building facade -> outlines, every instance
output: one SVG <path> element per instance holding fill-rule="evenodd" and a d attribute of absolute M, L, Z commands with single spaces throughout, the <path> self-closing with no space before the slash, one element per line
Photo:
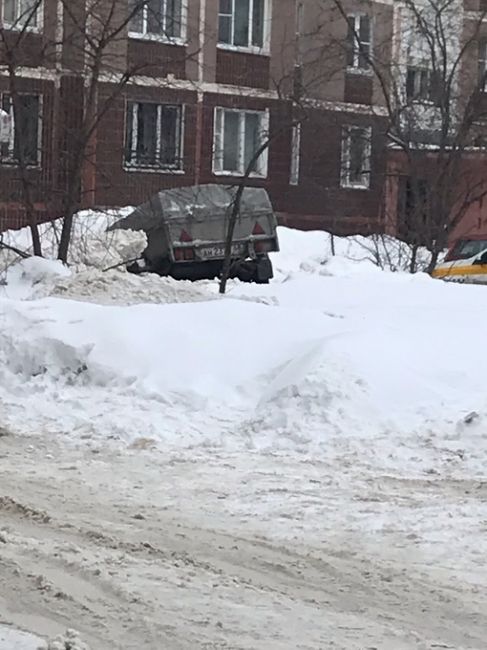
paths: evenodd
<path fill-rule="evenodd" d="M 0 146 L 0 230 L 26 225 L 26 195 L 36 220 L 49 220 L 63 214 L 63 197 L 79 162 L 79 208 L 95 208 L 139 204 L 161 188 L 215 182 L 236 184 L 246 175 L 248 184 L 267 187 L 282 223 L 306 229 L 325 228 L 340 233 L 370 233 L 391 230 L 391 195 L 385 180 L 388 168 L 387 132 L 388 120 L 381 84 L 371 70 L 367 51 L 390 61 L 398 52 L 397 4 L 388 0 L 381 2 L 331 4 L 324 13 L 322 3 L 300 0 L 105 0 L 92 3 L 80 0 L 0 0 L 0 107 L 10 118 L 10 127 Z M 406 82 L 421 91 L 421 77 Z M 390 216 L 385 224 L 385 205 Z M 15 111 L 12 94 L 18 97 Z"/>

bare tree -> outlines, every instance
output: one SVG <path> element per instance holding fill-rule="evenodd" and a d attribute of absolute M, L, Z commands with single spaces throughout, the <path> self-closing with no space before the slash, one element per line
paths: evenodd
<path fill-rule="evenodd" d="M 23 51 L 25 39 L 32 24 L 36 23 L 41 5 L 43 0 L 35 0 L 22 6 L 18 14 L 14 12 L 15 4 L 11 6 L 12 15 L 3 16 L 8 21 L 9 29 L 0 24 L 0 63 L 5 67 L 8 77 L 8 83 L 9 91 L 7 101 L 8 105 L 0 106 L 0 109 L 6 110 L 10 117 L 10 142 L 6 144 L 7 156 L 12 156 L 12 160 L 17 166 L 21 188 L 21 195 L 20 199 L 24 209 L 26 221 L 31 232 L 33 253 L 38 256 L 42 256 L 42 249 L 34 204 L 34 196 L 36 183 L 30 169 L 33 163 L 38 159 L 37 138 L 31 139 L 25 128 L 26 114 L 30 108 L 19 87 L 19 69 L 23 64 Z M 50 46 L 41 48 L 40 60 L 44 61 L 50 56 Z"/>
<path fill-rule="evenodd" d="M 484 197 L 487 191 L 486 181 L 473 163 L 486 154 L 482 123 L 486 117 L 486 47 L 484 23 L 485 11 L 467 12 L 458 0 L 405 0 L 398 14 L 394 37 L 395 49 L 389 51 L 376 44 L 374 50 L 360 32 L 360 25 L 349 17 L 347 5 L 341 0 L 324 0 L 323 9 L 330 6 L 337 10 L 349 29 L 345 46 L 358 52 L 369 72 L 378 82 L 381 89 L 388 121 L 388 156 L 396 161 L 396 166 L 384 183 L 394 177 L 398 190 L 399 221 L 395 230 L 412 245 L 411 272 L 416 269 L 416 251 L 423 244 L 432 252 L 428 271 L 433 269 L 452 232 L 459 226 L 470 208 Z M 371 11 L 371 4 L 364 3 L 365 11 Z"/>
<path fill-rule="evenodd" d="M 144 0 L 88 0 L 78 3 L 67 0 L 60 0 L 62 15 L 55 37 L 44 32 L 42 58 L 35 63 L 42 64 L 56 62 L 56 69 L 62 84 L 67 79 L 62 116 L 56 116 L 61 125 L 56 135 L 57 172 L 48 191 L 44 190 L 51 212 L 62 216 L 57 257 L 67 263 L 74 217 L 94 192 L 94 180 L 97 169 L 96 155 L 98 130 L 103 120 L 120 97 L 124 96 L 128 85 L 149 66 L 149 62 L 131 61 L 126 48 L 129 29 L 138 29 L 142 20 L 147 22 L 170 42 L 176 23 L 182 17 L 175 14 L 170 21 Z M 26 153 L 28 136 L 22 120 L 23 110 L 21 86 L 21 70 L 25 55 L 25 43 L 31 23 L 39 18 L 37 13 L 43 0 L 31 0 L 24 5 L 29 8 L 12 24 L 0 29 L 0 63 L 7 68 L 11 102 L 15 125 L 15 164 L 21 181 L 22 191 L 19 198 L 32 234 L 34 255 L 42 254 L 34 203 L 35 185 Z"/>
<path fill-rule="evenodd" d="M 62 0 L 63 10 L 69 21 L 70 31 L 64 35 L 63 46 L 71 46 L 74 60 L 81 63 L 81 69 L 75 70 L 81 74 L 84 81 L 83 87 L 82 108 L 76 130 L 69 142 L 69 151 L 65 152 L 65 175 L 61 201 L 63 221 L 59 244 L 58 259 L 67 262 L 74 216 L 82 206 L 83 190 L 83 172 L 88 168 L 95 169 L 96 132 L 101 121 L 135 76 L 142 73 L 146 64 L 131 64 L 120 45 L 126 40 L 129 26 L 147 6 L 143 0 L 132 0 L 127 8 L 127 0 L 92 0 L 87 3 L 83 12 L 78 12 L 70 0 Z M 109 90 L 102 97 L 100 93 L 100 85 L 104 81 Z M 154 16 L 153 20 L 160 20 L 159 16 Z"/>

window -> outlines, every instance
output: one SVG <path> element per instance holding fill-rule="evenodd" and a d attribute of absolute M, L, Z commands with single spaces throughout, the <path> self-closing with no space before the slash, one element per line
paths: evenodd
<path fill-rule="evenodd" d="M 215 173 L 219 173 L 235 175 L 244 175 L 251 164 L 251 172 L 253 176 L 265 177 L 267 173 L 267 148 L 255 159 L 256 154 L 266 141 L 268 130 L 268 113 L 264 111 L 248 111 L 231 109 L 217 108 L 215 112 L 214 157 L 213 165 Z"/>
<path fill-rule="evenodd" d="M 125 164 L 130 167 L 166 170 L 181 170 L 182 114 L 182 107 L 175 105 L 160 105 L 153 103 L 147 103 L 129 102 L 127 110 L 126 145 L 125 154 Z"/>
<path fill-rule="evenodd" d="M 416 100 L 430 101 L 431 97 L 431 73 L 427 68 L 412 67 L 408 67 L 407 71 L 406 86 L 406 95 L 408 100 Z"/>
<path fill-rule="evenodd" d="M 370 184 L 371 150 L 371 127 L 345 126 L 342 132 L 342 156 L 341 183 L 342 187 L 368 189 Z"/>
<path fill-rule="evenodd" d="M 301 130 L 301 124 L 299 123 L 294 125 L 293 124 L 291 138 L 291 157 L 290 176 L 289 185 L 299 185 L 300 163 Z"/>
<path fill-rule="evenodd" d="M 129 32 L 134 35 L 156 38 L 180 39 L 184 37 L 182 28 L 183 20 L 183 0 L 151 0 L 141 3 L 141 0 L 130 0 L 129 8 L 130 12 Z"/>
<path fill-rule="evenodd" d="M 479 76 L 479 86 L 482 91 L 487 91 L 487 40 L 482 40 L 479 44 L 478 66 Z"/>
<path fill-rule="evenodd" d="M 434 73 L 425 67 L 415 67 L 411 66 L 407 68 L 406 85 L 406 96 L 409 101 L 418 102 L 427 102 L 437 105 L 441 102 L 442 94 L 442 83 L 439 75 Z"/>
<path fill-rule="evenodd" d="M 39 28 L 41 20 L 41 13 L 42 5 L 41 0 L 2 0 L 3 23 L 11 27 L 18 29 L 35 29 Z"/>
<path fill-rule="evenodd" d="M 218 42 L 221 44 L 250 49 L 255 48 L 263 49 L 266 44 L 265 39 L 266 0 L 219 0 L 219 13 Z"/>
<path fill-rule="evenodd" d="M 362 70 L 368 70 L 370 66 L 371 48 L 371 20 L 369 16 L 365 15 L 352 15 L 347 18 L 348 22 L 347 43 L 347 67 L 351 69 Z"/>
<path fill-rule="evenodd" d="M 18 96 L 17 112 L 14 116 L 13 104 L 10 95 L 4 94 L 1 98 L 1 107 L 10 117 L 13 127 L 10 131 L 10 137 L 8 142 L 0 143 L 0 160 L 4 163 L 16 163 L 21 162 L 26 165 L 36 166 L 39 162 L 40 110 L 40 96 L 24 94 Z"/>

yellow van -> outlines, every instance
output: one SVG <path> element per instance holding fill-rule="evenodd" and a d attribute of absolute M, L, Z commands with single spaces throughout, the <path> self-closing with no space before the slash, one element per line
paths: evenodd
<path fill-rule="evenodd" d="M 450 249 L 443 262 L 439 263 L 434 270 L 432 274 L 433 277 L 449 281 L 482 284 L 487 284 L 487 236 L 473 236 L 466 238 L 459 239 Z"/>

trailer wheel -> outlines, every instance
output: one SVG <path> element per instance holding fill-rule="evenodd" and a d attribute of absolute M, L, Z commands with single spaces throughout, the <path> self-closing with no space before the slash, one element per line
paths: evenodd
<path fill-rule="evenodd" d="M 244 282 L 251 282 L 255 279 L 256 275 L 256 266 L 254 262 L 245 261 L 247 262 L 239 263 L 235 271 L 235 277 Z"/>

